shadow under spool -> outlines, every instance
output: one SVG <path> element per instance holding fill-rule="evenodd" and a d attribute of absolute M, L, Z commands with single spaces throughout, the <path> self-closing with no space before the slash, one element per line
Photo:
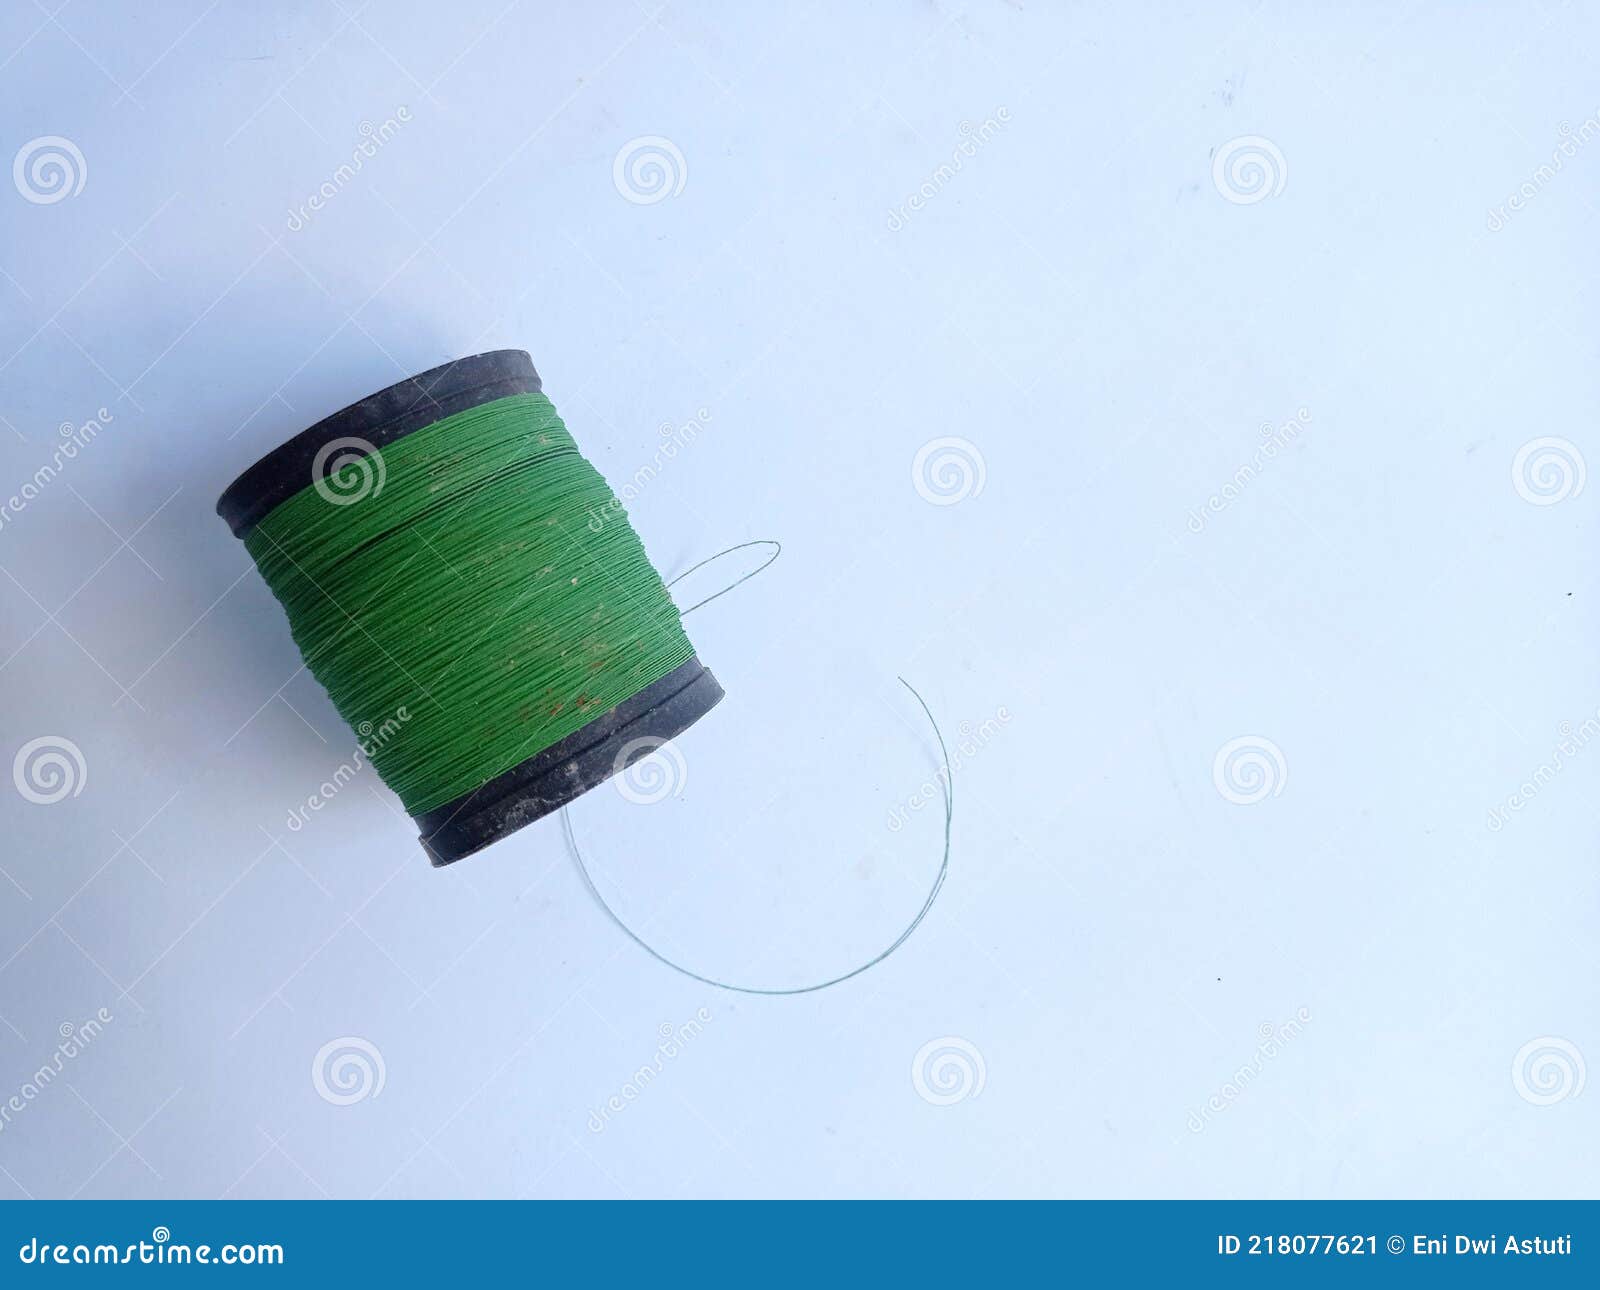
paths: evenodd
<path fill-rule="evenodd" d="M 666 675 L 546 749 L 449 803 L 413 817 L 423 846 L 435 867 L 455 862 L 560 808 L 652 751 L 657 742 L 682 733 L 725 697 L 721 686 L 695 656 Z M 501 349 L 467 357 L 403 380 L 344 408 L 288 440 L 242 473 L 222 494 L 215 509 L 241 540 L 275 507 L 314 482 L 319 451 L 337 439 L 354 438 L 379 449 L 455 413 L 510 395 L 541 392 L 541 381 L 527 352 Z M 329 452 L 320 473 L 327 476 L 340 454 Z"/>

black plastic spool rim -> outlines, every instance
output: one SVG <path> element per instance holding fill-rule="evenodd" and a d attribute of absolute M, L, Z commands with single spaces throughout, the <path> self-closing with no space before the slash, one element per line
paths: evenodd
<path fill-rule="evenodd" d="M 723 698 L 723 688 L 695 656 L 682 665 L 550 747 L 451 802 L 413 817 L 432 865 L 451 864 L 560 808 L 691 726 Z M 221 495 L 216 510 L 241 540 L 276 506 L 313 483 L 319 451 L 337 439 L 358 439 L 375 450 L 454 413 L 514 394 L 541 392 L 541 381 L 527 352 L 501 349 L 467 357 L 403 380 L 348 406 L 293 437 L 243 472 Z M 323 475 L 331 473 L 339 454 L 329 453 L 320 468 Z"/>

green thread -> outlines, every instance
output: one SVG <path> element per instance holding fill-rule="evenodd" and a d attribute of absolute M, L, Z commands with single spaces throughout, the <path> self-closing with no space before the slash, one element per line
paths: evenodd
<path fill-rule="evenodd" d="M 364 745 L 376 770 L 414 816 L 450 802 L 571 734 L 687 661 L 694 654 L 669 594 L 606 482 L 582 455 L 544 394 L 517 394 L 454 414 L 366 455 L 337 459 L 330 475 L 279 504 L 246 536 L 245 545 L 285 611 L 305 662 L 352 728 L 394 732 Z"/>

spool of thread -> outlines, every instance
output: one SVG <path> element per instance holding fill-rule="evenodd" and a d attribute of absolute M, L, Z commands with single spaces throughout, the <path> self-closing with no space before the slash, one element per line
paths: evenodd
<path fill-rule="evenodd" d="M 686 639 L 673 604 L 614 496 L 580 454 L 549 403 L 528 353 L 504 349 L 465 358 L 396 383 L 324 419 L 258 460 L 223 492 L 216 510 L 245 544 L 285 608 L 306 663 L 347 721 L 363 733 L 393 718 L 396 694 L 411 695 L 410 718 L 371 759 L 406 804 L 433 865 L 454 863 L 554 811 L 690 727 L 725 694 Z M 443 665 L 435 675 L 412 676 L 396 653 Z"/>

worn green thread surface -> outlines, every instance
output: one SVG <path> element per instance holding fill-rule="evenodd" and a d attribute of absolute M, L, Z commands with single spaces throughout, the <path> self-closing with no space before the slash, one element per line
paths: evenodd
<path fill-rule="evenodd" d="M 273 509 L 245 538 L 245 546 L 286 611 L 303 659 L 355 730 L 392 729 L 393 737 L 369 741 L 372 764 L 413 816 L 445 804 L 551 746 L 684 663 L 693 653 L 675 606 L 604 479 L 584 458 L 544 394 L 518 394 L 468 409 L 401 438 L 344 471 L 360 471 L 369 489 L 347 505 L 329 499 L 339 489 L 308 486 Z"/>

